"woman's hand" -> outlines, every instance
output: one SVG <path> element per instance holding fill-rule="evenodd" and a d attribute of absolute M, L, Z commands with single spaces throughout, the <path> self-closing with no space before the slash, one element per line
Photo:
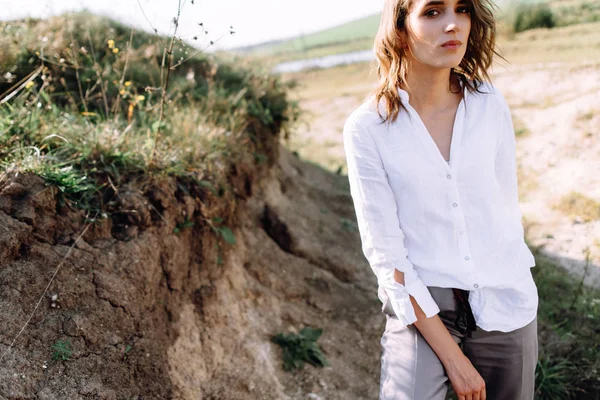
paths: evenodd
<path fill-rule="evenodd" d="M 486 396 L 485 383 L 483 379 L 467 357 L 463 355 L 464 356 L 454 358 L 445 365 L 444 365 L 447 374 L 454 390 L 458 397 L 458 400 L 486 400 Z"/>

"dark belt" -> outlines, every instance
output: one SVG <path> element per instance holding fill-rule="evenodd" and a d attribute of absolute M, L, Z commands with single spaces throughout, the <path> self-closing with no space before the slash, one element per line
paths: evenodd
<path fill-rule="evenodd" d="M 466 333 L 469 338 L 471 337 L 471 332 L 477 329 L 475 321 L 468 299 L 469 292 L 465 290 L 453 288 L 454 297 L 456 301 L 457 305 L 457 316 L 455 320 L 455 324 L 458 331 L 462 334 Z M 463 325 L 467 327 L 463 329 L 459 323 L 462 320 Z"/>

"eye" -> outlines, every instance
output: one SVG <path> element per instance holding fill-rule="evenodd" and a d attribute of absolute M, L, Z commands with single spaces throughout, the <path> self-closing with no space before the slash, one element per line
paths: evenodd
<path fill-rule="evenodd" d="M 429 10 L 424 14 L 429 17 L 433 17 L 437 15 L 438 14 L 439 14 L 438 10 L 432 9 Z"/>
<path fill-rule="evenodd" d="M 459 7 L 457 10 L 457 12 L 461 13 L 465 13 L 467 14 L 471 12 L 469 11 L 471 11 L 469 7 Z"/>

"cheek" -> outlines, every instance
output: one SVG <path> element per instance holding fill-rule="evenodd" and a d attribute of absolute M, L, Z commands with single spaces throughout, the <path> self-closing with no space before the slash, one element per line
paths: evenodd
<path fill-rule="evenodd" d="M 421 18 L 415 17 L 410 20 L 411 26 L 409 37 L 409 42 L 415 46 L 422 46 L 425 44 L 430 42 L 435 37 L 436 27 L 434 21 L 426 21 Z"/>
<path fill-rule="evenodd" d="M 471 18 L 465 15 L 463 25 L 463 30 L 467 35 L 467 37 L 470 33 L 471 27 Z"/>

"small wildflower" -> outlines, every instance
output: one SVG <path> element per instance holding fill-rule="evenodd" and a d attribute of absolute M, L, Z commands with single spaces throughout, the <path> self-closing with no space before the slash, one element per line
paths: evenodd
<path fill-rule="evenodd" d="M 108 43 L 108 47 L 111 49 L 114 48 L 114 44 L 115 44 L 114 40 L 110 39 L 106 42 Z"/>
<path fill-rule="evenodd" d="M 126 81 L 124 84 L 125 87 L 128 87 L 132 84 L 131 83 L 130 81 Z"/>
<path fill-rule="evenodd" d="M 38 51 L 37 51 L 34 53 L 38 56 L 40 56 L 40 52 Z"/>
<path fill-rule="evenodd" d="M 119 52 L 119 48 L 113 48 L 113 53 L 115 53 L 115 54 Z"/>
<path fill-rule="evenodd" d="M 25 86 L 26 89 L 30 89 L 34 84 L 34 83 L 35 82 L 32 81 L 28 82 Z"/>
<path fill-rule="evenodd" d="M 121 95 L 123 95 L 127 92 L 123 89 L 120 89 L 119 94 Z"/>
<path fill-rule="evenodd" d="M 143 101 L 145 98 L 146 97 L 142 95 L 138 95 L 137 97 L 136 95 L 136 100 L 139 101 Z"/>
<path fill-rule="evenodd" d="M 130 122 L 133 116 L 133 112 L 135 105 L 134 103 L 130 103 L 128 108 L 128 112 L 127 116 L 128 118 L 128 122 Z"/>

